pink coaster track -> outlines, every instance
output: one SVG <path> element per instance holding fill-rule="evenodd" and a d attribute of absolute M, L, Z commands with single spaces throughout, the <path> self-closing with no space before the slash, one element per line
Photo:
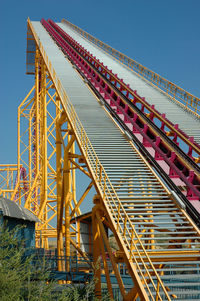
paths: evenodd
<path fill-rule="evenodd" d="M 178 146 L 177 140 L 178 134 L 174 136 L 173 141 L 167 137 L 167 133 L 165 131 L 165 125 L 162 125 L 160 130 L 153 122 L 153 113 L 144 113 L 145 109 L 148 104 L 143 100 L 146 104 L 139 109 L 136 105 L 139 95 L 138 97 L 134 91 L 132 99 L 125 89 L 125 85 L 121 79 L 120 82 L 114 82 L 110 75 L 108 74 L 107 67 L 102 67 L 102 63 L 97 63 L 95 59 L 85 50 L 59 27 L 54 22 L 50 20 L 49 23 L 42 19 L 42 24 L 63 51 L 76 66 L 81 74 L 86 78 L 101 95 L 105 101 L 116 113 L 127 126 L 135 137 L 140 140 L 148 151 L 175 183 L 177 185 L 185 186 L 187 199 L 191 201 L 197 210 L 200 212 L 199 199 L 200 201 L 200 193 L 199 189 L 200 185 L 199 170 L 199 166 L 191 158 L 192 151 L 189 148 L 189 154 L 185 154 Z"/>

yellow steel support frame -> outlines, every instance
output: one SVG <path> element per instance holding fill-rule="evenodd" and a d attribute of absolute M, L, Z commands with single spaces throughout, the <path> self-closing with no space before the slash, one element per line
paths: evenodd
<path fill-rule="evenodd" d="M 83 154 L 76 154 L 75 149 L 75 134 L 72 129 L 65 113 L 62 109 L 59 96 L 56 92 L 54 85 L 48 73 L 41 55 L 37 48 L 35 63 L 35 85 L 21 104 L 18 110 L 18 173 L 22 165 L 26 168 L 27 172 L 26 182 L 28 186 L 28 190 L 16 198 L 16 191 L 23 185 L 22 180 L 18 177 L 17 187 L 13 193 L 12 199 L 21 203 L 39 217 L 42 223 L 37 225 L 36 232 L 36 246 L 41 247 L 48 248 L 48 238 L 53 237 L 57 237 L 57 248 L 59 257 L 66 256 L 70 256 L 70 245 L 71 243 L 86 260 L 87 258 L 80 248 L 80 241 L 77 245 L 71 236 L 70 226 L 70 219 L 80 213 L 80 206 L 93 186 L 94 182 L 90 173 L 81 163 L 86 163 L 85 158 Z M 101 254 L 103 254 L 103 263 L 106 274 L 110 295 L 113 296 L 106 258 L 105 252 L 103 248 L 104 243 L 100 235 L 100 227 L 95 216 L 95 222 L 93 222 L 94 244 L 94 259 L 97 264 L 95 270 L 96 277 L 100 279 L 101 272 L 99 259 Z M 78 201 L 76 199 L 76 177 L 75 172 L 77 168 L 88 177 L 92 179 Z M 67 260 L 65 264 L 60 259 L 58 262 L 58 270 L 63 271 L 69 271 L 69 264 Z M 101 283 L 97 281 L 98 293 L 98 297 L 101 298 Z M 84 146 L 87 142 L 82 134 L 82 142 Z M 121 289 L 124 290 L 123 285 L 121 282 Z M 54 221 L 57 217 L 57 223 Z"/>
<path fill-rule="evenodd" d="M 16 186 L 10 184 L 9 191 L 11 188 L 11 199 L 21 204 L 38 216 L 41 221 L 36 227 L 36 246 L 48 249 L 48 238 L 57 237 L 57 247 L 59 256 L 70 256 L 70 241 L 72 241 L 72 231 L 76 233 L 76 228 L 70 225 L 70 218 L 81 214 L 80 206 L 93 186 L 93 181 L 88 182 L 88 187 L 81 194 L 80 198 L 77 202 L 76 195 L 76 170 L 78 169 L 89 178 L 91 177 L 89 172 L 85 169 L 85 162 L 82 154 L 75 152 L 75 136 L 72 130 L 65 114 L 62 108 L 59 96 L 56 91 L 41 54 L 37 47 L 35 59 L 35 84 L 18 108 L 18 163 L 15 167 L 15 170 L 18 175 Z M 58 270 L 69 270 L 68 260 L 65 265 L 59 260 L 58 265 Z M 19 176 L 22 165 L 26 170 L 26 177 L 24 180 Z M 26 184 L 27 190 L 24 189 L 24 184 Z M 73 245 L 76 246 L 76 241 Z"/>
<path fill-rule="evenodd" d="M 35 84 L 18 108 L 18 164 L 13 168 L 7 166 L 7 177 L 3 176 L 2 193 L 6 197 L 8 192 L 11 199 L 21 204 L 39 217 L 41 223 L 36 225 L 36 246 L 41 247 L 48 248 L 48 237 L 58 237 L 58 255 L 63 255 L 63 233 L 68 234 L 66 245 L 70 240 L 70 232 L 68 228 L 70 220 L 70 214 L 80 214 L 80 209 L 77 205 L 76 198 L 75 175 L 75 169 L 70 168 L 74 163 L 79 166 L 72 157 L 68 159 L 68 154 L 67 150 L 75 154 L 75 142 L 70 149 L 67 146 L 63 160 L 62 156 L 62 146 L 69 135 L 69 130 L 65 131 L 63 136 L 61 132 L 61 125 L 66 121 L 66 117 L 62 112 L 61 104 L 53 83 L 48 73 L 44 62 L 37 48 L 35 59 Z M 26 169 L 26 177 L 22 179 L 20 176 L 20 170 L 22 166 Z M 14 188 L 13 179 L 13 170 L 18 174 L 16 186 Z M 71 255 L 69 246 L 67 249 L 67 256 Z M 63 213 L 66 205 L 65 219 L 63 219 Z M 65 225 L 66 232 L 63 228 L 64 226 L 63 220 L 67 222 Z M 63 168 L 61 162 L 67 162 Z M 12 183 L 8 184 L 8 177 Z M 68 186 L 63 185 L 65 180 Z M 63 205 L 63 195 L 65 200 Z M 26 190 L 23 188 L 26 184 Z M 64 173 L 61 169 L 64 168 Z M 69 206 L 71 211 L 69 213 Z"/>
<path fill-rule="evenodd" d="M 59 256 L 65 255 L 70 257 L 70 242 L 81 255 L 85 256 L 80 249 L 80 244 L 74 242 L 71 229 L 76 232 L 76 228 L 69 223 L 72 216 L 80 214 L 80 206 L 93 185 L 98 195 L 94 200 L 95 206 L 92 213 L 93 227 L 93 246 L 94 262 L 101 264 L 99 260 L 103 259 L 103 266 L 105 271 L 109 293 L 112 297 L 111 284 L 106 256 L 108 254 L 124 300 L 135 300 L 138 296 L 142 300 L 149 300 L 145 287 L 152 283 L 156 292 L 156 300 L 161 300 L 160 292 L 164 293 L 165 299 L 170 300 L 167 289 L 164 285 L 140 239 L 140 233 L 138 234 L 134 228 L 129 217 L 124 210 L 119 198 L 98 158 L 76 113 L 72 104 L 54 70 L 29 20 L 28 25 L 33 35 L 37 45 L 35 65 L 35 85 L 19 107 L 18 114 L 18 181 L 11 198 L 19 202 L 38 216 L 42 222 L 36 227 L 36 246 L 48 248 L 48 237 L 57 237 L 57 247 Z M 135 286 L 127 293 L 118 269 L 118 259 L 113 255 L 103 223 L 109 226 L 115 236 L 122 255 L 122 259 L 126 264 Z M 89 177 L 90 183 L 77 202 L 76 198 L 76 185 L 75 172 L 76 168 Z M 96 285 L 96 296 L 101 299 L 101 265 L 96 267 L 95 274 L 99 281 Z M 21 180 L 19 173 L 22 164 L 26 168 L 27 174 L 26 179 Z M 69 270 L 69 264 L 67 260 L 64 266 L 62 260 L 58 264 L 58 270 Z M 24 181 L 28 188 L 25 192 L 16 198 L 17 192 L 24 185 Z M 146 239 L 150 242 L 154 240 L 154 231 L 148 231 Z M 157 287 L 155 287 L 149 267 L 157 280 Z M 150 208 L 146 207 L 149 212 L 149 218 L 153 221 Z M 80 152 L 75 153 L 75 145 L 79 147 Z M 140 277 L 136 268 L 140 271 Z M 136 242 L 140 247 L 136 247 Z"/>
<path fill-rule="evenodd" d="M 14 191 L 15 187 L 15 182 L 17 178 L 17 164 L 0 164 L 0 196 L 2 196 L 5 198 L 6 198 L 10 199 Z"/>
<path fill-rule="evenodd" d="M 85 162 L 82 155 L 75 153 L 75 135 L 72 129 L 65 113 L 63 112 L 60 117 L 57 121 L 56 126 L 56 148 L 57 177 L 57 245 L 58 255 L 61 256 L 65 255 L 66 257 L 70 257 L 70 245 L 71 243 L 84 258 L 87 258 L 80 249 L 80 245 L 73 240 L 72 239 L 72 232 L 70 229 L 77 231 L 70 223 L 70 219 L 75 216 L 81 214 L 80 207 L 81 204 L 84 200 L 91 189 L 93 185 L 92 180 L 77 202 L 76 198 L 76 178 L 75 173 L 76 169 L 78 169 L 90 178 L 89 172 L 85 170 L 83 166 L 79 165 L 79 161 Z M 66 260 L 65 265 L 60 261 L 58 263 L 58 269 L 61 271 L 65 270 L 69 272 L 69 262 Z M 61 129 L 63 125 L 66 129 Z"/>
<path fill-rule="evenodd" d="M 94 208 L 92 212 L 93 226 L 93 239 L 94 247 L 93 245 L 94 250 L 93 254 L 94 258 L 94 262 L 97 262 L 99 258 L 102 258 L 107 284 L 108 291 L 111 297 L 113 297 L 111 282 L 109 273 L 107 260 L 106 253 L 108 254 L 110 262 L 111 262 L 113 271 L 117 280 L 118 284 L 123 300 L 132 300 L 139 295 L 141 300 L 148 300 L 148 297 L 144 289 L 140 279 L 133 273 L 133 269 L 130 265 L 130 263 L 124 255 L 123 260 L 126 264 L 129 274 L 132 278 L 135 284 L 133 288 L 127 293 L 124 287 L 124 285 L 118 268 L 118 264 L 116 258 L 113 254 L 105 229 L 104 224 L 109 227 L 114 234 L 117 240 L 118 240 L 118 236 L 114 229 L 110 226 L 112 225 L 110 221 L 105 219 L 106 215 L 105 209 L 102 203 L 98 202 Z M 97 296 L 99 292 L 99 282 L 97 282 L 95 288 Z M 121 249 L 123 255 L 123 248 L 121 248 L 119 241 L 117 241 L 119 244 L 119 248 Z M 98 269 L 96 277 L 98 278 Z"/>

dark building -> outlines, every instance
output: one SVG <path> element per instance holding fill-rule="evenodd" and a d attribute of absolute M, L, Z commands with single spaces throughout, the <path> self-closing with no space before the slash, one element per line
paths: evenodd
<path fill-rule="evenodd" d="M 0 197 L 0 225 L 2 225 L 10 230 L 17 226 L 22 226 L 20 229 L 18 234 L 19 240 L 23 242 L 26 248 L 35 247 L 35 223 L 40 221 L 33 213 L 13 201 L 10 200 L 2 197 Z"/>

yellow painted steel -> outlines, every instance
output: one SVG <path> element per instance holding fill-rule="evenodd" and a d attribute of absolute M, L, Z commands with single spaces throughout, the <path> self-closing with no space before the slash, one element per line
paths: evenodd
<path fill-rule="evenodd" d="M 62 167 L 62 163 L 61 159 L 62 159 L 61 147 L 62 141 L 61 142 L 60 123 L 60 113 L 58 109 L 59 101 L 58 97 L 57 100 L 57 104 L 56 111 L 58 118 L 56 121 L 56 168 L 57 176 L 56 180 L 57 184 L 57 252 L 59 257 L 64 255 L 63 244 L 63 237 L 62 224 L 63 208 L 63 204 L 61 203 L 62 191 L 62 173 L 61 169 Z M 58 269 L 59 271 L 63 270 L 61 261 L 58 261 Z"/>
<path fill-rule="evenodd" d="M 0 195 L 4 197 L 5 198 L 11 199 L 11 197 L 15 189 L 15 181 L 17 177 L 17 164 L 0 164 Z"/>
<path fill-rule="evenodd" d="M 174 257 L 177 261 L 177 251 L 162 251 L 156 252 L 152 245 L 155 239 L 155 234 L 153 229 L 146 230 L 142 229 L 138 234 L 118 195 L 121 183 L 115 190 L 96 154 L 84 128 L 81 123 L 70 100 L 61 84 L 44 49 L 35 32 L 30 20 L 28 20 L 28 28 L 37 44 L 35 66 L 35 84 L 21 104 L 18 109 L 18 165 L 0 165 L 0 171 L 4 170 L 7 174 L 2 177 L 2 184 L 0 188 L 0 194 L 6 196 L 10 194 L 12 199 L 22 204 L 40 218 L 41 222 L 36 228 L 36 246 L 48 248 L 50 238 L 57 237 L 57 248 L 59 256 L 70 256 L 70 242 L 77 250 L 82 257 L 87 258 L 80 248 L 80 221 L 75 228 L 70 222 L 71 218 L 81 214 L 80 207 L 91 188 L 95 187 L 97 195 L 94 199 L 95 205 L 92 212 L 93 228 L 93 253 L 95 262 L 99 262 L 99 257 L 102 255 L 109 291 L 112 297 L 112 291 L 109 270 L 106 260 L 106 252 L 108 252 L 119 287 L 124 300 L 134 300 L 138 297 L 142 300 L 170 300 L 168 289 L 161 279 L 161 274 L 154 265 L 154 261 L 164 258 L 166 262 Z M 125 262 L 130 275 L 134 282 L 134 287 L 127 293 L 118 269 L 118 262 Z M 90 181 L 79 199 L 76 198 L 76 169 L 80 170 Z M 116 238 L 120 251 L 114 255 L 111 250 L 108 238 L 103 224 L 110 228 Z M 145 223 L 145 217 L 150 219 L 153 225 L 153 219 L 151 202 L 149 201 L 143 210 L 148 214 L 144 216 L 142 210 L 140 217 Z M 188 216 L 185 211 L 176 206 L 176 210 L 179 210 L 184 218 L 200 236 L 200 232 Z M 150 167 L 147 161 L 143 158 L 144 162 L 166 193 L 170 196 L 169 191 Z M 98 266 L 95 272 L 100 281 L 96 285 L 97 296 L 101 299 L 101 285 L 100 280 L 101 270 Z M 182 254 L 190 255 L 191 262 L 196 258 L 196 251 L 192 249 L 191 242 L 188 242 L 191 250 L 185 252 L 181 250 Z M 63 265 L 62 261 L 58 261 L 58 271 L 69 270 L 69 264 Z M 22 180 L 19 175 L 21 166 L 26 167 L 27 173 L 26 178 Z M 130 197 L 133 197 L 132 183 L 131 176 L 128 180 L 128 190 Z M 141 237 L 145 233 L 150 246 L 145 248 Z M 14 187 L 14 179 L 13 172 L 18 173 L 16 186 Z M 74 241 L 72 235 L 75 231 L 78 235 L 78 242 Z M 156 294 L 155 299 L 149 287 L 151 284 Z M 79 147 L 80 153 L 75 153 L 75 146 Z M 141 190 L 141 195 L 145 195 L 145 191 Z M 153 275 L 157 282 L 157 286 L 153 280 Z M 142 177 L 137 180 L 142 183 Z M 160 262 L 160 268 L 162 268 L 162 262 Z"/>
<path fill-rule="evenodd" d="M 56 149 L 54 146 L 54 151 L 57 155 L 57 174 L 55 171 L 55 179 L 57 187 L 57 214 L 58 226 L 53 230 L 57 230 L 58 246 L 58 251 L 61 256 L 63 253 L 63 245 L 65 236 L 65 253 L 68 257 L 70 253 L 70 242 L 72 241 L 70 237 L 70 209 L 73 216 L 75 210 L 77 213 L 77 207 L 82 200 L 77 203 L 75 196 L 73 206 L 72 203 L 73 194 L 75 194 L 75 180 L 73 185 L 72 182 L 74 178 L 72 166 L 80 167 L 73 159 L 74 157 L 69 154 L 74 152 L 73 145 L 75 140 L 79 147 L 88 169 L 85 173 L 90 176 L 98 194 L 98 198 L 95 202 L 99 203 L 100 211 L 96 210 L 92 218 L 97 222 L 93 223 L 94 247 L 94 255 L 96 263 L 100 254 L 100 250 L 97 246 L 102 243 L 98 236 L 102 235 L 104 242 L 109 253 L 124 300 L 129 300 L 136 299 L 138 294 L 141 300 L 149 300 L 148 293 L 152 300 L 158 300 L 162 300 L 161 293 L 163 294 L 165 299 L 170 300 L 168 292 L 147 251 L 154 252 L 153 248 L 147 250 L 144 246 L 140 236 L 135 229 L 114 188 L 97 156 L 93 147 L 77 115 L 71 102 L 62 86 L 50 61 L 32 26 L 29 19 L 28 24 L 36 42 L 39 51 L 42 64 L 45 63 L 46 69 L 56 91 L 56 96 L 60 101 L 63 106 L 64 113 L 61 115 L 57 108 L 57 116 L 53 119 L 56 129 Z M 123 255 L 124 260 L 127 264 L 137 290 L 133 289 L 127 294 L 121 281 L 120 276 L 117 271 L 117 264 L 113 256 L 108 243 L 102 223 L 102 216 L 106 215 L 111 228 L 115 235 Z M 170 192 L 153 171 L 145 159 L 143 159 L 150 171 L 170 197 Z M 181 211 L 184 217 L 195 231 L 200 234 L 198 230 L 185 212 L 176 206 L 177 210 Z M 64 138 L 61 126 L 66 119 L 68 124 L 65 138 Z M 149 242 L 154 242 L 154 233 L 153 230 L 147 233 Z M 40 228 L 46 236 L 51 235 L 46 227 L 43 229 L 41 225 Z M 146 209 L 149 213 L 149 217 L 152 222 L 151 207 L 149 203 Z M 155 299 L 149 287 L 150 283 L 156 293 Z M 64 156 L 62 164 L 61 147 L 63 147 L 64 152 Z M 100 295 L 100 286 L 98 283 L 96 289 Z M 152 275 L 156 278 L 157 285 L 155 285 Z M 67 136 L 67 146 L 65 146 L 64 140 Z M 100 280 L 99 268 L 96 273 Z M 164 252 L 164 257 L 167 261 L 167 253 Z M 60 270 L 64 268 L 62 265 L 58 265 Z M 45 215 L 38 211 L 41 217 Z M 140 218 L 145 219 L 141 213 Z M 37 205 L 37 200 L 32 201 Z M 65 268 L 69 269 L 68 264 Z M 63 165 L 63 173 L 61 170 Z M 169 250 L 169 257 L 171 255 Z M 139 278 L 138 270 L 140 274 Z"/>
<path fill-rule="evenodd" d="M 94 277 L 99 280 L 98 281 L 95 285 L 95 292 L 98 299 L 101 299 L 101 270 L 100 261 L 99 259 L 101 254 L 100 251 L 100 231 L 99 226 L 96 219 L 96 215 L 94 214 L 92 214 L 92 223 L 93 241 L 93 259 L 96 265 L 95 270 Z"/>
<path fill-rule="evenodd" d="M 66 121 L 66 114 L 62 110 L 59 97 L 57 93 L 46 69 L 45 63 L 38 48 L 36 49 L 35 69 L 35 84 L 18 108 L 18 163 L 14 169 L 18 175 L 15 188 L 13 181 L 9 184 L 10 198 L 21 204 L 39 217 L 41 223 L 36 225 L 36 246 L 48 249 L 49 245 L 48 238 L 55 237 L 58 235 L 58 255 L 64 255 L 63 246 L 63 242 L 67 234 L 68 256 L 70 255 L 69 243 L 70 237 L 69 227 L 70 215 L 76 205 L 75 214 L 82 214 L 76 200 L 76 172 L 72 165 L 79 169 L 79 166 L 72 157 L 68 159 L 68 167 L 70 171 L 70 175 L 68 179 L 70 188 L 70 199 L 67 203 L 68 194 L 65 200 L 70 210 L 67 215 L 67 218 L 63 219 L 63 213 L 65 209 L 65 202 L 63 205 L 62 186 L 64 187 L 62 166 L 63 162 L 67 162 L 62 156 L 62 148 L 68 149 L 65 146 L 69 132 L 62 133 L 61 127 Z M 26 168 L 26 179 L 20 178 L 20 169 L 22 166 Z M 74 153 L 74 156 L 80 156 L 75 154 L 75 146 L 73 145 L 70 154 Z M 80 170 L 89 175 L 89 174 L 84 168 L 80 166 Z M 2 184 L 3 189 L 2 194 L 6 196 L 5 188 Z M 62 227 L 67 219 L 66 230 Z M 7 167 L 7 172 L 11 171 L 11 167 Z M 58 266 L 60 270 L 66 268 Z M 23 189 L 26 183 L 27 190 Z M 55 219 L 58 219 L 58 224 Z M 73 205 L 71 204 L 73 199 Z"/>

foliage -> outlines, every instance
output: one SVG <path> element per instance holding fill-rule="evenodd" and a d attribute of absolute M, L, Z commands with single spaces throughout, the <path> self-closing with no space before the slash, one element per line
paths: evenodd
<path fill-rule="evenodd" d="M 113 252 L 114 250 L 114 252 L 120 249 L 119 248 L 119 247 L 115 238 L 114 235 L 111 235 L 109 238 L 109 244 Z"/>
<path fill-rule="evenodd" d="M 25 256 L 26 251 L 23 246 L 23 243 L 19 243 L 18 234 L 21 229 L 18 227 L 10 231 L 1 227 L 0 228 L 0 301 L 56 301 L 95 301 L 94 290 L 95 283 L 94 279 L 89 283 L 85 285 L 72 285 L 68 286 L 58 285 L 56 281 L 49 281 L 50 270 L 49 270 L 44 258 L 37 264 L 35 264 L 32 256 Z M 107 294 L 102 297 L 103 301 L 110 300 Z"/>
<path fill-rule="evenodd" d="M 91 282 L 85 285 L 72 285 L 67 288 L 65 292 L 66 300 L 67 301 L 96 301 L 100 299 L 95 298 L 94 293 L 95 280 L 93 279 Z M 104 293 L 101 299 L 101 301 L 111 301 L 111 300 L 108 293 Z"/>
<path fill-rule="evenodd" d="M 0 300 L 3 301 L 11 300 L 20 301 L 26 300 L 31 301 L 55 300 L 57 297 L 55 291 L 56 283 L 52 282 L 47 285 L 48 275 L 49 277 L 49 272 L 44 263 L 45 262 L 40 262 L 37 266 L 33 264 L 33 259 L 30 255 L 29 257 L 25 256 L 25 250 L 23 246 L 23 243 L 19 243 L 18 235 L 21 230 L 21 227 L 17 227 L 12 230 L 5 229 L 1 228 L 0 231 Z"/>

